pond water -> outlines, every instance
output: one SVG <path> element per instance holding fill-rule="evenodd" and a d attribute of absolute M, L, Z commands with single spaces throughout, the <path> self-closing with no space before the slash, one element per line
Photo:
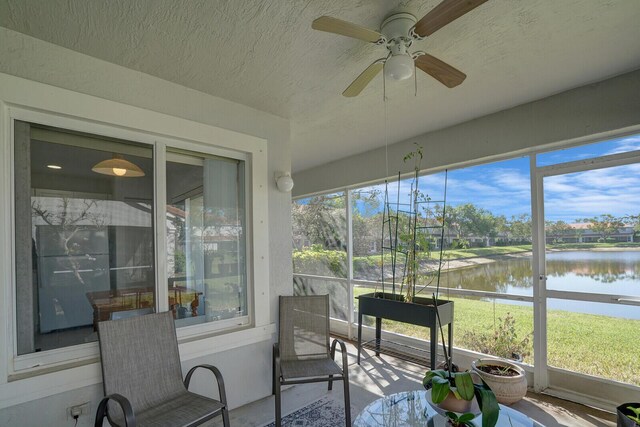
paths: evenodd
<path fill-rule="evenodd" d="M 630 296 L 640 298 L 640 251 L 570 251 L 547 253 L 547 289 Z M 509 294 L 533 296 L 531 257 L 523 257 L 470 267 L 442 274 L 440 287 L 448 287 L 478 290 Z M 640 307 L 637 306 L 551 299 L 547 303 L 548 309 L 560 309 L 578 312 L 636 319 L 640 319 Z M 506 303 L 529 305 L 531 304 L 505 300 Z"/>

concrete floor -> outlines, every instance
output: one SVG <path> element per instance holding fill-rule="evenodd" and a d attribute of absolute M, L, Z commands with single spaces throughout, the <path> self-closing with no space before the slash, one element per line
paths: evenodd
<path fill-rule="evenodd" d="M 380 397 L 407 390 L 422 390 L 421 383 L 426 367 L 383 355 L 379 357 L 365 357 L 359 367 L 356 363 L 356 348 L 347 342 L 349 356 L 350 390 L 353 421 L 363 408 Z M 582 405 L 548 396 L 529 392 L 523 400 L 511 406 L 548 427 L 565 426 L 577 427 L 602 426 L 616 426 L 615 415 Z M 334 386 L 334 391 L 328 392 L 326 383 L 305 384 L 290 386 L 284 390 L 282 398 L 283 406 L 282 410 L 283 416 L 312 402 L 325 395 L 342 403 L 343 399 L 342 385 L 338 382 Z M 274 398 L 271 396 L 236 409 L 230 412 L 230 421 L 233 427 L 243 427 L 258 426 L 274 420 Z M 222 425 L 217 421 L 214 426 Z"/>

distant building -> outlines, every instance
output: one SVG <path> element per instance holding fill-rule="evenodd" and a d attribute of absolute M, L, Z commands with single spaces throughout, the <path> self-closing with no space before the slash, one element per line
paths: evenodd
<path fill-rule="evenodd" d="M 546 234 L 546 243 L 551 243 L 561 241 L 564 243 L 592 243 L 597 242 L 602 238 L 601 234 L 593 231 L 590 227 L 591 223 L 575 223 L 566 225 L 571 229 L 561 234 L 555 233 L 554 235 Z M 634 237 L 635 231 L 633 225 L 626 225 L 607 237 L 607 241 L 624 242 L 634 242 Z"/>

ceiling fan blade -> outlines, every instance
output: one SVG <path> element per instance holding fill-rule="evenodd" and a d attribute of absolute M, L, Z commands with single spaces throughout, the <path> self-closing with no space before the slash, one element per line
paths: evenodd
<path fill-rule="evenodd" d="M 417 22 L 414 28 L 414 33 L 421 37 L 429 36 L 441 28 L 487 1 L 488 0 L 444 0 Z"/>
<path fill-rule="evenodd" d="M 365 69 L 345 90 L 342 95 L 346 97 L 354 97 L 360 94 L 363 89 L 369 84 L 371 80 L 379 74 L 382 70 L 384 66 L 384 60 L 378 60 Z"/>
<path fill-rule="evenodd" d="M 465 74 L 455 68 L 436 58 L 428 54 L 424 54 L 415 58 L 415 65 L 420 69 L 445 85 L 450 88 L 457 86 L 465 80 L 466 76 Z"/>
<path fill-rule="evenodd" d="M 313 29 L 342 35 L 355 38 L 369 42 L 375 43 L 385 38 L 380 32 L 368 29 L 352 23 L 328 16 L 321 16 L 313 21 L 312 26 Z"/>

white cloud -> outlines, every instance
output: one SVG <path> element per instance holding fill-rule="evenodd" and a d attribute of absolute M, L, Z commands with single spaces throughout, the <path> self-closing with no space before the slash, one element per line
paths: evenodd
<path fill-rule="evenodd" d="M 622 138 L 618 140 L 614 140 L 615 146 L 605 154 L 614 154 L 631 151 L 640 150 L 640 135 L 633 135 L 631 136 Z"/>
<path fill-rule="evenodd" d="M 616 216 L 640 213 L 640 163 L 615 167 L 548 177 L 544 178 L 545 215 L 550 219 L 571 222 L 578 218 L 591 217 L 607 213 Z M 448 178 L 447 202 L 451 207 L 470 202 L 497 215 L 509 216 L 531 212 L 530 200 L 531 196 L 529 170 L 529 161 L 525 158 L 515 159 L 451 171 Z M 568 153 L 555 152 L 547 154 L 547 159 L 554 157 L 560 162 L 575 160 L 578 156 L 592 157 L 603 154 L 602 148 L 609 147 L 614 141 L 616 150 L 640 149 L 640 134 L 620 139 L 606 142 L 601 146 L 583 147 L 582 152 L 577 151 L 567 158 Z M 444 187 L 444 173 L 420 177 L 420 187 L 422 192 L 429 195 L 434 200 L 441 200 Z M 410 180 L 406 179 L 400 183 L 400 193 L 407 201 L 410 190 Z M 397 190 L 397 182 L 392 182 L 389 186 L 390 198 L 395 201 Z M 381 191 L 381 199 L 384 194 L 384 185 L 375 186 Z"/>

